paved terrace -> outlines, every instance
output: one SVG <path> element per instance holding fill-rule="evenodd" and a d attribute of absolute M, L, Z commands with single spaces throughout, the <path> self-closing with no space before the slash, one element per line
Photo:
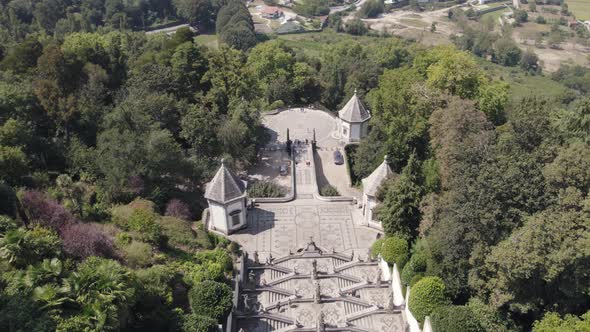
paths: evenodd
<path fill-rule="evenodd" d="M 248 211 L 248 227 L 231 235 L 230 239 L 237 242 L 251 255 L 256 250 L 262 259 L 271 254 L 275 257 L 283 256 L 304 246 L 312 238 L 321 247 L 347 254 L 358 253 L 365 257 L 371 245 L 379 235 L 378 231 L 361 225 L 362 211 L 350 202 L 328 202 L 314 199 L 315 183 L 313 164 L 307 162 L 312 158 L 311 144 L 294 145 L 296 168 L 296 200 L 286 203 L 260 203 L 255 209 Z M 336 186 L 343 195 L 357 196 L 357 189 L 349 187 L 345 165 L 334 165 L 331 154 L 334 149 L 343 150 L 343 145 L 340 141 L 337 118 L 323 111 L 297 108 L 293 110 L 265 116 L 263 122 L 271 133 L 271 141 L 268 146 L 277 146 L 286 141 L 286 133 L 289 128 L 291 141 L 311 142 L 314 128 L 316 133 L 317 146 L 325 152 L 318 160 L 316 167 L 323 165 L 323 175 Z M 265 163 L 273 163 L 266 159 Z M 322 181 L 320 174 L 318 181 Z"/>
<path fill-rule="evenodd" d="M 311 238 L 321 247 L 348 254 L 357 253 L 366 258 L 368 250 L 380 232 L 359 224 L 362 218 L 361 211 L 354 205 L 344 202 L 325 202 L 312 199 L 298 199 L 292 202 L 279 204 L 273 203 L 261 204 L 255 209 L 249 211 L 247 228 L 230 236 L 230 239 L 242 245 L 243 249 L 252 254 L 255 250 L 265 259 L 270 253 L 275 257 L 283 256 L 304 246 Z"/>

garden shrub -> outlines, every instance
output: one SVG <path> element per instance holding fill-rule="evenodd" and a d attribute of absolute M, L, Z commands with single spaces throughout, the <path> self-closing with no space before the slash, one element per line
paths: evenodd
<path fill-rule="evenodd" d="M 59 232 L 63 226 L 77 221 L 74 216 L 55 200 L 46 197 L 43 193 L 36 191 L 25 191 L 22 195 L 21 200 L 22 204 L 25 209 L 26 214 L 30 222 L 36 224 L 53 229 Z"/>
<path fill-rule="evenodd" d="M 58 235 L 52 230 L 36 226 L 33 230 L 28 230 L 21 228 L 14 229 L 7 232 L 4 237 L 0 238 L 0 258 L 4 259 L 16 267 L 23 268 L 47 258 L 59 257 L 61 255 L 62 245 Z"/>
<path fill-rule="evenodd" d="M 180 219 L 176 217 L 167 216 L 160 218 L 159 223 L 161 227 L 163 235 L 168 239 L 168 244 L 175 247 L 181 246 L 185 246 L 191 248 L 198 247 L 198 243 L 193 232 L 191 228 L 191 224 L 185 220 Z"/>
<path fill-rule="evenodd" d="M 323 196 L 340 196 L 340 194 L 336 188 L 334 186 L 330 185 L 324 185 L 320 190 L 320 195 Z"/>
<path fill-rule="evenodd" d="M 216 331 L 217 327 L 217 321 L 213 318 L 197 314 L 197 313 L 186 315 L 183 318 L 182 332 L 211 332 Z"/>
<path fill-rule="evenodd" d="M 191 215 L 190 210 L 187 204 L 182 201 L 178 199 L 173 199 L 168 202 L 166 208 L 165 215 L 168 216 L 177 218 L 185 220 L 191 220 Z"/>
<path fill-rule="evenodd" d="M 189 293 L 189 299 L 192 312 L 202 314 L 219 320 L 226 316 L 229 312 L 232 306 L 232 289 L 226 284 L 214 281 L 204 281 L 193 286 Z"/>
<path fill-rule="evenodd" d="M 433 330 L 439 332 L 477 332 L 482 331 L 482 328 L 478 321 L 474 316 L 470 308 L 467 306 L 450 305 L 448 306 L 440 306 L 433 311 L 430 317 Z"/>
<path fill-rule="evenodd" d="M 185 282 L 193 284 L 208 280 L 212 280 L 221 281 L 225 280 L 225 274 L 231 272 L 233 269 L 233 260 L 226 250 L 219 248 L 208 251 L 200 252 L 194 255 L 194 262 L 185 262 L 182 267 L 185 272 Z"/>
<path fill-rule="evenodd" d="M 494 306 L 486 304 L 480 299 L 476 298 L 470 298 L 467 305 L 476 320 L 481 327 L 481 331 L 506 332 L 513 331 L 515 330 L 513 322 L 510 318 L 503 316 Z"/>
<path fill-rule="evenodd" d="M 6 215 L 0 215 L 0 234 L 4 234 L 8 231 L 18 228 L 18 226 L 17 222 L 13 220 L 13 219 Z"/>
<path fill-rule="evenodd" d="M 423 278 L 414 285 L 411 289 L 409 301 L 409 309 L 418 321 L 423 322 L 425 317 L 431 314 L 439 306 L 447 304 L 448 300 L 445 293 L 446 287 L 443 281 L 438 277 L 433 277 L 429 276 Z"/>
<path fill-rule="evenodd" d="M 555 312 L 547 312 L 542 319 L 534 322 L 532 332 L 585 332 L 590 331 L 590 311 L 588 311 L 579 317 L 572 314 L 566 314 L 565 316 L 561 317 L 559 313 Z"/>
<path fill-rule="evenodd" d="M 25 331 L 36 332 L 51 332 L 56 331 L 54 319 L 52 313 L 44 309 L 41 304 L 33 300 L 31 296 L 8 295 L 7 292 L 0 292 L 0 331 L 17 331 L 21 332 Z"/>
<path fill-rule="evenodd" d="M 219 263 L 223 270 L 230 273 L 233 269 L 233 261 L 231 257 L 226 250 L 218 248 L 214 250 L 200 252 L 194 255 L 197 262 L 202 263 L 210 263 L 212 262 Z"/>
<path fill-rule="evenodd" d="M 169 265 L 155 265 L 148 268 L 136 270 L 135 273 L 137 280 L 140 286 L 138 290 L 138 298 L 146 299 L 150 299 L 156 302 L 156 298 L 168 304 L 172 304 L 173 300 L 173 281 L 176 277 L 177 271 Z"/>
<path fill-rule="evenodd" d="M 156 204 L 153 202 L 149 200 L 143 199 L 138 197 L 133 202 L 129 203 L 129 207 L 134 210 L 138 209 L 142 209 L 147 210 L 153 212 L 155 212 Z"/>
<path fill-rule="evenodd" d="M 221 281 L 225 280 L 225 274 L 221 264 L 214 262 L 208 262 L 199 264 L 191 262 L 184 262 L 181 267 L 184 273 L 184 277 L 183 280 L 188 284 L 198 284 L 198 283 L 210 280 L 217 281 Z"/>
<path fill-rule="evenodd" d="M 424 278 L 424 275 L 422 273 L 418 273 L 414 275 L 413 276 L 408 284 L 412 287 L 419 281 Z"/>
<path fill-rule="evenodd" d="M 124 247 L 123 250 L 125 254 L 125 259 L 129 266 L 137 268 L 138 267 L 144 267 L 152 263 L 152 248 L 149 244 L 137 241 L 133 241 L 132 243 Z"/>
<path fill-rule="evenodd" d="M 384 239 L 383 244 L 381 250 L 381 255 L 385 261 L 391 265 L 395 263 L 398 265 L 398 269 L 402 269 L 406 263 L 408 259 L 409 251 L 407 240 L 394 236 Z"/>
<path fill-rule="evenodd" d="M 113 243 L 96 225 L 78 222 L 64 227 L 61 233 L 64 251 L 75 258 L 82 259 L 92 256 L 114 257 Z"/>
<path fill-rule="evenodd" d="M 125 227 L 128 221 L 135 210 L 141 209 L 155 213 L 155 203 L 151 202 L 151 201 L 139 198 L 137 198 L 130 203 L 126 205 L 118 205 L 112 208 L 111 211 L 112 221 L 118 225 Z"/>
<path fill-rule="evenodd" d="M 284 188 L 277 184 L 273 182 L 269 181 L 258 181 L 248 188 L 248 196 L 251 197 L 269 198 L 276 197 L 281 197 L 285 196 L 285 192 Z"/>
<path fill-rule="evenodd" d="M 371 247 L 371 254 L 372 258 L 377 258 L 381 251 L 384 240 L 383 238 L 376 240 Z"/>
<path fill-rule="evenodd" d="M 426 260 L 426 256 L 421 252 L 415 252 L 412 256 L 407 264 L 403 268 L 401 272 L 401 280 L 403 285 L 412 285 L 411 281 L 413 280 L 415 275 L 419 274 L 423 274 L 426 270 L 427 264 Z"/>
<path fill-rule="evenodd" d="M 127 228 L 131 230 L 136 231 L 142 234 L 142 239 L 150 243 L 158 245 L 162 245 L 165 238 L 162 233 L 162 229 L 160 225 L 156 222 L 158 216 L 152 211 L 143 208 L 139 208 L 134 210 L 129 218 L 127 222 Z"/>
<path fill-rule="evenodd" d="M 83 331 L 95 331 L 94 327 L 91 321 L 87 315 L 74 315 L 61 320 L 58 324 L 55 331 L 58 332 Z"/>
<path fill-rule="evenodd" d="M 91 319 L 92 324 L 100 325 L 93 327 L 92 331 L 97 330 L 103 331 L 114 330 L 119 330 L 119 320 L 116 312 L 124 312 L 128 310 L 134 302 L 135 284 L 133 277 L 129 270 L 113 260 L 96 257 L 89 257 L 77 267 L 76 272 L 69 275 L 66 282 L 72 286 L 72 307 L 77 307 L 81 308 L 82 312 L 88 312 L 97 308 L 107 308 L 113 315 L 107 315 L 101 323 Z"/>
<path fill-rule="evenodd" d="M 121 232 L 117 234 L 116 235 L 115 241 L 118 246 L 122 247 L 131 243 L 133 239 L 131 235 L 129 233 L 125 232 Z"/>

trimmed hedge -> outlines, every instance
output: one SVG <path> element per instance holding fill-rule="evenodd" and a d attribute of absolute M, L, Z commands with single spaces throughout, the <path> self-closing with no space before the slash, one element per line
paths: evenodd
<path fill-rule="evenodd" d="M 190 291 L 189 295 L 190 305 L 193 313 L 197 313 L 220 320 L 224 318 L 229 312 L 232 306 L 232 289 L 227 285 L 223 283 L 212 281 L 204 281 L 193 286 Z"/>
<path fill-rule="evenodd" d="M 475 317 L 471 309 L 466 306 L 460 306 L 452 305 L 450 306 L 440 306 L 433 311 L 431 315 L 431 321 L 433 330 L 437 332 L 478 332 L 483 330 L 483 329 L 479 322 Z"/>
<path fill-rule="evenodd" d="M 320 190 L 320 195 L 325 197 L 329 197 L 340 196 L 340 194 L 336 188 L 334 186 L 330 185 L 324 185 Z"/>
<path fill-rule="evenodd" d="M 422 253 L 414 253 L 410 259 L 410 260 L 403 268 L 401 272 L 401 280 L 403 285 L 411 285 L 417 275 L 422 276 L 426 270 L 427 264 L 425 255 Z"/>
<path fill-rule="evenodd" d="M 381 252 L 381 250 L 384 240 L 383 238 L 376 240 L 371 247 L 371 254 L 372 258 L 377 258 L 378 256 Z"/>
<path fill-rule="evenodd" d="M 411 288 L 409 303 L 409 308 L 413 315 L 419 322 L 423 322 L 426 316 L 430 315 L 439 307 L 448 303 L 448 300 L 445 293 L 446 287 L 441 278 L 437 277 L 424 277 L 415 284 L 415 286 Z"/>
<path fill-rule="evenodd" d="M 395 263 L 397 264 L 399 269 L 403 269 L 408 259 L 409 253 L 409 249 L 408 242 L 404 239 L 398 237 L 392 236 L 384 239 L 380 252 L 381 255 L 386 262 L 392 265 Z"/>
<path fill-rule="evenodd" d="M 259 198 L 266 198 L 285 197 L 285 191 L 283 187 L 273 182 L 269 181 L 259 181 L 251 185 L 248 189 L 248 196 L 254 198 L 258 197 Z"/>

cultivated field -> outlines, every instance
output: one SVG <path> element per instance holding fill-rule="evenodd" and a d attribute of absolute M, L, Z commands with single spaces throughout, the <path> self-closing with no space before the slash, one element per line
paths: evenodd
<path fill-rule="evenodd" d="M 590 0 L 566 0 L 567 5 L 568 4 L 569 8 L 578 19 L 585 20 L 590 20 Z"/>

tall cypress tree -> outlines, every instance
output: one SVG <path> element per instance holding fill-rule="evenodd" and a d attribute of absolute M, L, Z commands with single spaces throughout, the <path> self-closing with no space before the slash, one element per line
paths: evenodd
<path fill-rule="evenodd" d="M 420 163 L 417 159 L 414 151 L 410 157 L 407 164 L 403 169 L 400 177 L 387 188 L 382 204 L 378 210 L 378 214 L 387 235 L 397 235 L 406 238 L 413 238 L 416 234 L 420 219 L 419 204 L 424 191 L 421 182 Z"/>

